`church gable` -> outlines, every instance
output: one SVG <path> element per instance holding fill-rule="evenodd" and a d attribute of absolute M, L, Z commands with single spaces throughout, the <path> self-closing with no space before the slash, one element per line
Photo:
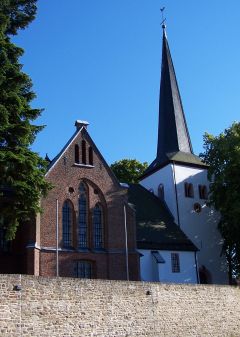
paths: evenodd
<path fill-rule="evenodd" d="M 76 131 L 56 157 L 50 163 L 46 177 L 54 184 L 57 179 L 69 176 L 72 180 L 75 177 L 82 177 L 91 180 L 97 184 L 101 183 L 106 184 L 106 180 L 109 184 L 113 184 L 114 188 L 120 188 L 120 185 L 118 181 L 90 136 L 87 130 L 88 122 L 76 121 L 75 125 L 78 129 Z"/>

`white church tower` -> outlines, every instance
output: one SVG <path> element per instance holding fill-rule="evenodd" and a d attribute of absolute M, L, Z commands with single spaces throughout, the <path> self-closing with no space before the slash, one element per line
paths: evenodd
<path fill-rule="evenodd" d="M 163 24 L 162 60 L 159 110 L 158 142 L 156 159 L 151 163 L 141 178 L 140 184 L 164 200 L 174 217 L 175 221 L 196 246 L 199 250 L 198 254 L 198 263 L 200 283 L 228 284 L 227 271 L 225 257 L 222 253 L 222 240 L 219 232 L 217 228 L 219 216 L 214 210 L 206 205 L 209 187 L 209 182 L 207 176 L 207 167 L 198 156 L 194 155 L 188 130 L 180 95 L 174 68 L 166 35 L 166 28 Z"/>

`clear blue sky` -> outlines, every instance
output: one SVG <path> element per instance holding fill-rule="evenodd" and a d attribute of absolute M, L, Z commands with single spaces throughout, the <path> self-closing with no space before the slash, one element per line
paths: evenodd
<path fill-rule="evenodd" d="M 161 40 L 162 36 L 160 7 L 166 6 L 165 15 L 167 19 L 167 34 L 180 89 L 186 117 L 195 153 L 202 152 L 202 137 L 205 131 L 216 135 L 240 117 L 240 42 L 240 0 L 225 1 L 221 0 L 100 0 L 39 0 L 37 19 L 25 30 L 20 32 L 14 41 L 26 50 L 22 61 L 24 71 L 29 74 L 33 81 L 37 99 L 33 102 L 33 106 L 46 109 L 38 120 L 38 124 L 45 124 L 46 128 L 38 136 L 32 148 L 43 156 L 47 153 L 51 159 L 57 154 L 74 132 L 74 120 L 81 119 L 89 121 L 89 132 L 108 163 L 124 158 L 133 158 L 151 163 L 156 153 L 161 55 Z"/>

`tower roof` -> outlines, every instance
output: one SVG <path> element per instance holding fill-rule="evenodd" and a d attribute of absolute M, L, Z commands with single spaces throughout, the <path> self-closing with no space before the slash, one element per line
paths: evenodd
<path fill-rule="evenodd" d="M 166 27 L 163 23 L 162 54 L 161 77 L 160 87 L 159 106 L 158 144 L 157 145 L 157 154 L 156 158 L 146 171 L 144 175 L 150 173 L 158 167 L 162 166 L 170 161 L 178 161 L 191 164 L 205 166 L 201 159 L 193 154 L 193 151 L 190 136 L 188 130 L 178 85 L 173 63 L 170 51 L 166 34 Z"/>
<path fill-rule="evenodd" d="M 193 153 L 190 137 L 188 131 L 183 108 L 175 72 L 172 60 L 165 30 L 165 26 L 163 26 L 162 56 L 161 77 L 160 89 L 159 112 L 158 142 L 157 153 L 157 157 L 160 161 L 167 153 L 181 151 L 189 153 Z"/>

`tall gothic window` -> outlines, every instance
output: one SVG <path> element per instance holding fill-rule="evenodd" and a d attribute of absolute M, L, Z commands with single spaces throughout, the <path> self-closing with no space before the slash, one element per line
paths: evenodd
<path fill-rule="evenodd" d="M 86 141 L 84 140 L 82 140 L 82 164 L 86 164 Z"/>
<path fill-rule="evenodd" d="M 62 231 L 63 247 L 67 248 L 72 247 L 72 242 L 73 222 L 73 208 L 71 202 L 68 200 L 66 200 L 63 205 L 62 212 Z"/>
<path fill-rule="evenodd" d="M 79 147 L 76 143 L 75 145 L 75 163 L 78 163 L 79 165 Z"/>
<path fill-rule="evenodd" d="M 78 248 L 87 248 L 88 246 L 88 204 L 87 197 L 88 197 L 87 193 L 87 189 L 84 183 L 80 183 L 79 190 L 79 211 L 78 230 Z"/>
<path fill-rule="evenodd" d="M 104 236 L 104 232 L 103 215 L 102 208 L 100 204 L 98 204 L 94 207 L 93 214 L 93 241 L 94 248 L 103 248 L 104 244 L 104 239 L 103 241 Z"/>

